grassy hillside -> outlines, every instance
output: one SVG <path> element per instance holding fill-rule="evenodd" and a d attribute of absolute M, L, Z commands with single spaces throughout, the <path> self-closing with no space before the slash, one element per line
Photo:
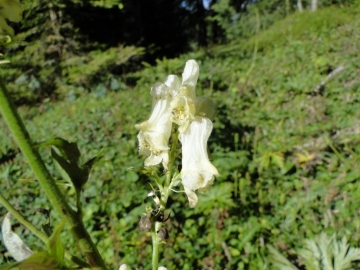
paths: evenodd
<path fill-rule="evenodd" d="M 301 264 L 296 255 L 296 250 L 303 246 L 304 240 L 323 232 L 347 237 L 352 245 L 358 245 L 360 221 L 358 203 L 360 195 L 359 179 L 360 137 L 359 119 L 360 61 L 360 21 L 358 8 L 329 8 L 313 13 L 294 14 L 248 40 L 234 40 L 231 44 L 213 47 L 173 59 L 158 60 L 156 66 L 146 66 L 142 71 L 126 75 L 126 82 L 137 82 L 134 87 L 127 86 L 125 90 L 113 91 L 100 91 L 54 104 L 49 101 L 36 108 L 20 108 L 31 135 L 38 142 L 57 137 L 78 141 L 85 158 L 90 158 L 103 149 L 105 156 L 104 163 L 96 167 L 85 190 L 85 220 L 107 262 L 115 267 L 122 262 L 143 269 L 150 269 L 150 237 L 137 229 L 137 224 L 146 206 L 146 195 L 150 190 L 146 177 L 127 168 L 141 165 L 142 161 L 138 156 L 135 124 L 145 119 L 150 111 L 151 102 L 149 92 L 151 85 L 164 79 L 169 73 L 180 75 L 186 59 L 194 58 L 201 64 L 198 95 L 211 96 L 219 107 L 210 142 L 211 157 L 221 175 L 204 195 L 199 195 L 199 203 L 195 209 L 189 209 L 184 193 L 175 194 L 170 200 L 171 218 L 166 224 L 170 237 L 166 245 L 162 264 L 172 269 L 270 269 L 266 244 L 271 244 L 295 263 Z M 33 209 L 49 206 L 2 121 L 0 125 L 0 173 L 3 177 L 0 187 L 28 218 L 40 226 L 46 219 Z M 41 249 L 41 245 L 26 230 L 23 235 L 32 246 Z M 48 159 L 50 149 L 42 149 L 41 153 Z M 74 191 L 64 186 L 65 192 L 72 196 Z M 6 212 L 0 207 L 0 216 Z M 70 239 L 67 247 L 72 248 Z M 0 263 L 6 259 L 0 257 Z"/>

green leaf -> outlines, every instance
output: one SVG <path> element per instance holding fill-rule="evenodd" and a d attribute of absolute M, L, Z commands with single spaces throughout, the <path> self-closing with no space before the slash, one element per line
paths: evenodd
<path fill-rule="evenodd" d="M 55 149 L 51 149 L 51 155 L 58 165 L 57 168 L 61 175 L 65 180 L 71 181 L 76 189 L 81 189 L 81 188 L 87 181 L 89 173 L 88 170 L 84 170 L 80 168 L 77 162 L 66 160 L 63 156 L 59 155 Z"/>
<path fill-rule="evenodd" d="M 60 238 L 60 234 L 62 229 L 64 225 L 64 221 L 57 225 L 57 226 L 54 230 L 53 234 L 50 236 L 48 244 L 50 255 L 53 256 L 60 267 L 63 267 L 64 263 L 64 248 Z"/>
<path fill-rule="evenodd" d="M 78 162 L 81 154 L 78 147 L 76 142 L 69 142 L 61 138 L 57 138 L 53 139 L 38 145 L 35 146 L 39 148 L 47 146 L 54 146 L 60 150 L 61 154 L 66 160 Z"/>
<path fill-rule="evenodd" d="M 0 270 L 8 270 L 12 269 L 16 267 L 21 269 L 32 270 L 55 270 L 59 269 L 58 263 L 57 263 L 56 259 L 46 252 L 39 252 L 34 254 L 26 259 L 20 262 L 9 264 L 7 264 L 0 266 Z"/>
<path fill-rule="evenodd" d="M 275 269 L 288 270 L 298 270 L 298 268 L 296 267 L 284 256 L 276 249 L 271 245 L 269 244 L 267 245 L 266 245 L 270 254 L 269 259 L 271 263 L 275 268 Z"/>
<path fill-rule="evenodd" d="M 96 157 L 91 159 L 83 165 L 79 165 L 80 153 L 77 143 L 73 142 L 69 142 L 61 138 L 56 138 L 35 146 L 38 147 L 51 146 L 55 147 L 51 149 L 51 154 L 53 158 L 56 162 L 56 166 L 63 179 L 73 183 L 75 189 L 79 191 L 87 181 L 89 176 L 90 171 L 94 164 L 99 161 L 102 157 L 101 151 Z"/>
<path fill-rule="evenodd" d="M 8 20 L 14 22 L 20 22 L 22 18 L 23 7 L 22 6 L 18 0 L 0 0 L 0 34 L 3 35 L 8 35 L 13 36 L 14 34 L 14 30 L 8 25 L 6 20 Z"/>
<path fill-rule="evenodd" d="M 247 243 L 249 243 L 253 238 L 257 232 L 261 229 L 261 225 L 256 219 L 250 218 L 249 221 L 251 225 L 249 230 L 246 231 L 240 235 L 239 236 L 239 237 L 241 240 L 238 245 L 238 250 L 241 251 Z"/>

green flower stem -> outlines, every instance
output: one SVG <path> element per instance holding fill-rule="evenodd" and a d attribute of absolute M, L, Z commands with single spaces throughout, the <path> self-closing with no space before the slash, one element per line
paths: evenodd
<path fill-rule="evenodd" d="M 176 130 L 172 135 L 172 144 L 171 149 L 169 155 L 169 159 L 168 170 L 166 173 L 166 178 L 164 188 L 168 187 L 170 184 L 171 179 L 173 175 L 173 169 L 175 160 L 175 156 L 177 148 L 178 140 L 179 136 L 179 132 Z"/>
<path fill-rule="evenodd" d="M 48 243 L 49 239 L 46 234 L 43 233 L 39 230 L 30 222 L 17 210 L 5 199 L 1 193 L 0 194 L 0 204 L 2 204 L 18 221 L 28 229 L 36 236 L 46 244 Z M 84 267 L 89 267 L 90 265 L 83 261 L 79 258 L 75 256 L 74 256 L 67 251 L 65 251 L 65 257 L 69 260 L 78 265 Z"/>
<path fill-rule="evenodd" d="M 163 214 L 165 211 L 168 198 L 172 189 L 178 177 L 172 178 L 173 174 L 174 164 L 176 156 L 175 156 L 177 148 L 178 142 L 179 132 L 175 131 L 172 135 L 172 144 L 171 149 L 169 155 L 169 160 L 168 169 L 166 175 L 165 183 L 164 187 L 158 184 L 161 191 L 160 207 L 159 211 Z M 161 240 L 156 232 L 159 232 L 162 226 L 162 222 L 152 221 L 152 226 L 151 233 L 153 249 L 152 256 L 152 270 L 158 270 L 159 251 L 159 247 Z"/>
<path fill-rule="evenodd" d="M 14 105 L 2 79 L 0 79 L 0 110 L 16 142 L 29 163 L 38 180 L 45 192 L 49 200 L 55 209 L 61 216 L 75 238 L 81 250 L 84 254 L 92 267 L 100 269 L 106 269 L 106 266 L 103 260 L 85 228 L 81 218 L 68 204 L 65 198 L 54 180 L 47 169 L 38 152 L 33 148 L 31 139 Z"/>
<path fill-rule="evenodd" d="M 158 229 L 158 223 L 160 222 L 153 222 L 151 232 L 153 249 L 152 252 L 152 268 L 153 270 L 157 270 L 158 269 L 159 251 L 159 238 L 157 233 Z"/>

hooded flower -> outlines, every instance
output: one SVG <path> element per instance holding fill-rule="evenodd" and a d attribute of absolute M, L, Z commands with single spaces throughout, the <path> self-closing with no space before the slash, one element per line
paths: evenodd
<path fill-rule="evenodd" d="M 150 92 L 152 99 L 152 110 L 150 118 L 146 121 L 140 124 L 134 126 L 140 131 L 138 135 L 139 145 L 139 153 L 142 155 L 148 156 L 145 161 L 145 166 L 149 166 L 156 165 L 162 162 L 165 169 L 166 169 L 169 160 L 168 153 L 169 148 L 168 143 L 171 132 L 172 123 L 170 119 L 171 110 L 170 109 L 170 103 L 174 96 L 177 94 L 180 83 L 178 78 L 173 75 L 169 75 L 164 84 L 158 83 L 153 86 Z"/>
<path fill-rule="evenodd" d="M 214 182 L 214 176 L 218 176 L 219 174 L 216 168 L 210 163 L 207 152 L 207 142 L 213 127 L 212 123 L 208 118 L 197 116 L 190 124 L 188 129 L 184 133 L 180 134 L 180 140 L 182 144 L 182 182 L 189 201 L 190 207 L 195 207 L 198 200 L 197 196 L 194 191 L 197 190 L 204 193 L 208 187 Z"/>
<path fill-rule="evenodd" d="M 179 125 L 179 132 L 182 133 L 186 130 L 190 123 L 190 122 L 194 120 L 196 111 L 195 105 L 196 97 L 195 88 L 199 75 L 199 66 L 195 60 L 187 60 L 184 71 L 182 75 L 182 84 L 179 90 L 179 94 L 177 95 L 171 103 L 171 121 Z"/>

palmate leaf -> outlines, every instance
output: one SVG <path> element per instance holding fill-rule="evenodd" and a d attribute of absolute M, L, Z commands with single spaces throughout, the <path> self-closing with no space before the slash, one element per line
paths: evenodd
<path fill-rule="evenodd" d="M 61 138 L 56 138 L 35 146 L 38 147 L 52 146 L 51 153 L 52 157 L 55 161 L 56 167 L 63 179 L 72 182 L 76 190 L 80 190 L 87 181 L 91 170 L 94 164 L 99 161 L 102 157 L 102 151 L 95 157 L 91 159 L 85 163 L 81 165 L 80 160 L 81 153 L 76 142 L 69 142 Z"/>
<path fill-rule="evenodd" d="M 57 148 L 61 152 L 61 156 L 62 156 L 67 160 L 71 161 L 72 162 L 78 162 L 81 154 L 76 142 L 69 142 L 61 138 L 55 138 L 35 146 L 39 148 L 47 146 L 53 146 Z"/>
<path fill-rule="evenodd" d="M 325 233 L 321 233 L 319 237 L 318 236 L 317 244 L 321 253 L 321 263 L 324 269 L 329 270 L 334 270 L 332 261 L 333 257 L 333 248 L 332 243 L 334 240 L 335 235 L 328 237 Z"/>
<path fill-rule="evenodd" d="M 329 236 L 324 233 L 322 233 L 313 239 L 306 239 L 304 248 L 299 250 L 298 254 L 301 258 L 307 270 L 345 270 L 352 269 L 351 265 L 353 261 L 360 260 L 360 248 L 350 248 L 345 237 L 340 241 L 336 241 L 336 235 Z M 278 269 L 285 270 L 293 270 L 298 269 L 278 251 L 270 245 L 267 245 L 270 254 L 269 258 L 272 265 Z"/>
<path fill-rule="evenodd" d="M 332 246 L 331 244 L 332 248 L 331 253 L 332 251 L 333 266 L 334 270 L 342 270 L 351 269 L 351 264 L 353 261 L 360 260 L 360 250 L 359 248 L 355 248 L 349 247 L 349 245 L 345 237 L 343 237 L 340 241 L 336 241 L 335 236 L 336 235 L 333 235 Z"/>
<path fill-rule="evenodd" d="M 298 251 L 298 253 L 303 259 L 307 270 L 321 270 L 321 253 L 316 243 L 311 239 L 306 239 L 305 242 L 305 247 L 302 249 Z"/>
<path fill-rule="evenodd" d="M 284 256 L 276 249 L 271 245 L 268 244 L 267 247 L 270 254 L 269 259 L 273 266 L 274 267 L 277 269 L 284 270 L 298 270 L 298 268 L 296 267 Z"/>
<path fill-rule="evenodd" d="M 334 245 L 334 251 L 333 249 L 334 255 L 334 269 L 337 270 L 347 269 L 351 268 L 351 265 L 352 261 L 360 260 L 360 248 L 350 248 L 345 237 L 343 237 L 341 241 L 335 241 L 333 247 Z"/>
<path fill-rule="evenodd" d="M 57 170 L 58 170 L 64 180 L 71 181 L 76 189 L 81 189 L 82 186 L 87 182 L 88 176 L 87 170 L 85 171 L 81 168 L 79 166 L 77 162 L 68 160 L 59 154 L 58 153 L 55 149 L 51 149 L 51 155 L 55 162 Z"/>
<path fill-rule="evenodd" d="M 299 250 L 299 254 L 303 259 L 305 264 L 308 270 L 342 270 L 351 269 L 351 263 L 356 260 L 360 260 L 360 248 L 350 248 L 344 236 L 341 241 L 337 241 L 335 235 L 329 236 L 322 232 L 315 240 L 307 240 L 305 249 Z"/>

